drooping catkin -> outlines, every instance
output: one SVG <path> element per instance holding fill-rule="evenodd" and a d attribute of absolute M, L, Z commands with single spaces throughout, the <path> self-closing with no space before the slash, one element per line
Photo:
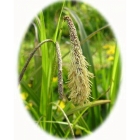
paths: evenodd
<path fill-rule="evenodd" d="M 56 49 L 58 61 L 58 92 L 61 100 L 62 99 L 64 98 L 63 91 L 63 83 L 62 70 L 62 59 L 61 54 L 60 47 L 57 41 L 56 44 Z"/>
<path fill-rule="evenodd" d="M 81 105 L 88 102 L 89 100 L 90 93 L 91 89 L 91 82 L 89 78 L 93 78 L 93 74 L 89 72 L 87 68 L 89 65 L 82 53 L 82 51 L 76 30 L 76 29 L 71 18 L 69 16 L 65 16 L 64 19 L 65 20 L 67 21 L 69 29 L 70 35 L 70 39 L 72 46 L 71 52 L 70 53 L 71 57 L 71 61 L 70 66 L 68 77 L 68 87 L 69 87 L 71 92 L 69 97 L 74 104 L 81 104 Z"/>

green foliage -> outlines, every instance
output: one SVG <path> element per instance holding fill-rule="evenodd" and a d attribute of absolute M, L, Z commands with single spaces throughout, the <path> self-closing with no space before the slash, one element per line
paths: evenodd
<path fill-rule="evenodd" d="M 102 123 L 110 112 L 116 100 L 120 83 L 121 75 L 121 68 L 120 55 L 116 39 L 110 28 L 107 26 L 108 24 L 104 18 L 94 9 L 84 3 L 67 1 L 63 1 L 52 5 L 41 11 L 32 22 L 21 44 L 21 48 L 19 54 L 19 65 L 18 70 L 19 75 L 31 52 L 38 44 L 47 39 L 52 39 L 54 43 L 44 43 L 36 52 L 31 60 L 23 77 L 20 84 L 21 95 L 24 101 L 25 106 L 37 124 L 45 131 L 57 137 L 65 138 L 69 138 L 73 137 L 73 132 L 75 137 L 80 137 L 89 134 L 100 125 L 103 124 Z M 66 83 L 67 81 L 70 60 L 69 53 L 71 47 L 70 44 L 69 33 L 68 28 L 66 24 L 63 20 L 64 15 L 66 14 L 71 16 L 77 29 L 77 30 L 81 43 L 83 54 L 90 65 L 88 70 L 96 76 L 92 80 L 92 89 L 90 103 L 86 104 L 82 106 L 77 106 L 73 105 L 70 101 L 63 101 L 59 100 L 58 87 L 58 77 L 57 79 L 58 70 L 55 43 L 56 41 L 59 42 L 63 60 L 63 70 L 64 92 L 65 96 L 68 97 L 70 93 Z"/>

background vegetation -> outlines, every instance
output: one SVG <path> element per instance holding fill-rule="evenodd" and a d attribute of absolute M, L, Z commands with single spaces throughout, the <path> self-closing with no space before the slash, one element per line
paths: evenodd
<path fill-rule="evenodd" d="M 31 60 L 23 77 L 20 83 L 20 93 L 23 100 L 26 108 L 29 112 L 33 118 L 36 123 L 44 130 L 58 137 L 66 138 L 71 137 L 80 137 L 89 134 L 99 126 L 104 121 L 114 105 L 117 95 L 120 83 L 121 66 L 120 61 L 120 56 L 116 39 L 112 31 L 109 26 L 103 29 L 100 28 L 108 25 L 107 21 L 102 17 L 98 11 L 84 3 L 71 1 L 62 1 L 64 2 L 55 3 L 51 5 L 39 13 L 33 20 L 28 29 L 22 42 L 19 54 L 18 67 L 18 73 L 20 74 L 21 71 L 30 54 L 37 44 L 47 39 L 51 39 L 55 42 L 59 42 L 63 60 L 63 71 L 64 89 L 64 93 L 67 97 L 70 93 L 67 84 L 67 80 L 70 60 L 69 53 L 71 45 L 70 46 L 69 32 L 67 24 L 63 20 L 64 15 L 70 15 L 73 20 L 77 30 L 84 56 L 91 66 L 89 68 L 90 72 L 94 73 L 95 77 L 92 81 L 91 101 L 93 104 L 81 107 L 74 106 L 71 102 L 67 101 L 66 102 L 59 100 L 58 87 L 58 80 L 57 76 L 58 72 L 57 67 L 57 61 L 55 45 L 52 43 L 44 43 L 37 51 Z M 107 101 L 110 100 L 110 103 L 104 103 L 104 101 Z M 91 36 L 87 36 L 91 34 Z M 101 29 L 100 31 L 97 30 Z M 66 116 L 65 118 L 64 113 Z"/>

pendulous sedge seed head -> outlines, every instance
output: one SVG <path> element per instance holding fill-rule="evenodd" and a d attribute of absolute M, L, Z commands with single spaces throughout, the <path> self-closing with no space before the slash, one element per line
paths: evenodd
<path fill-rule="evenodd" d="M 69 16 L 65 16 L 64 19 L 65 20 L 67 21 L 69 29 L 70 35 L 70 40 L 72 45 L 71 54 L 70 52 L 71 60 L 70 67 L 68 77 L 68 86 L 71 92 L 69 97 L 74 104 L 83 105 L 85 103 L 89 102 L 89 98 L 91 90 L 91 86 L 92 84 L 90 80 L 90 78 L 93 78 L 93 74 L 89 72 L 87 68 L 89 65 L 82 53 L 82 48 L 81 50 L 80 42 L 78 37 L 77 32 L 72 20 Z"/>

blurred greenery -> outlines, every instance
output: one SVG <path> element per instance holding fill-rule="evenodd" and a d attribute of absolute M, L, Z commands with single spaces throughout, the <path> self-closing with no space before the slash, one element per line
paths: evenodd
<path fill-rule="evenodd" d="M 58 87 L 58 80 L 57 76 L 58 72 L 57 67 L 57 63 L 55 47 L 52 43 L 47 43 L 43 44 L 41 48 L 39 48 L 31 60 L 20 84 L 20 93 L 25 105 L 26 109 L 28 110 L 35 121 L 42 129 L 48 132 L 57 137 L 66 138 L 72 137 L 69 126 L 66 119 L 61 111 L 58 107 L 51 103 L 53 102 L 59 105 L 63 109 L 72 125 L 75 137 L 80 137 L 88 134 L 101 125 L 108 115 L 112 109 L 116 100 L 120 84 L 121 76 L 121 68 L 120 55 L 118 47 L 117 41 L 110 27 L 102 29 L 81 45 L 83 53 L 90 65 L 89 70 L 94 73 L 95 77 L 92 81 L 92 86 L 91 99 L 92 105 L 86 106 L 85 110 L 81 110 L 68 101 L 66 102 L 59 100 Z M 46 39 L 51 39 L 55 42 L 58 41 L 60 45 L 61 52 L 63 57 L 63 72 L 64 90 L 64 94 L 68 97 L 70 92 L 67 86 L 68 74 L 70 60 L 69 53 L 71 47 L 70 43 L 68 26 L 63 20 L 64 15 L 70 15 L 74 21 L 80 41 L 84 40 L 87 36 L 105 26 L 109 24 L 107 22 L 104 18 L 97 10 L 82 2 L 72 1 L 64 1 L 62 2 L 58 2 L 51 5 L 42 10 L 34 19 L 31 23 L 23 39 L 19 53 L 18 68 L 19 75 L 31 52 L 37 45 L 39 43 Z M 104 100 L 112 102 L 103 104 L 97 104 Z M 71 111 L 72 111 L 72 114 L 66 114 Z M 96 107 L 92 106 L 96 103 Z M 64 121 L 67 125 L 63 125 Z M 77 110 L 76 112 L 72 110 Z"/>

